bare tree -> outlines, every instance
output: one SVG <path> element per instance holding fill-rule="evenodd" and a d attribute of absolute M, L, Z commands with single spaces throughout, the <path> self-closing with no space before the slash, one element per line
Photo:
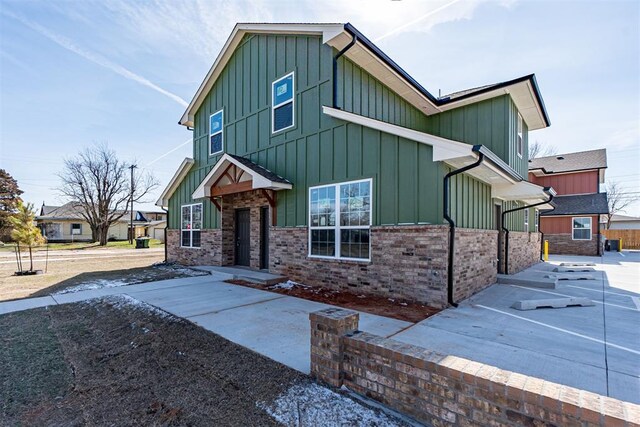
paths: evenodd
<path fill-rule="evenodd" d="M 138 174 L 134 179 L 132 187 L 127 170 L 129 166 L 117 158 L 116 153 L 105 144 L 100 144 L 83 150 L 76 157 L 65 160 L 64 170 L 59 175 L 62 181 L 59 191 L 65 196 L 80 207 L 82 217 L 89 223 L 93 240 L 98 242 L 102 246 L 107 244 L 109 227 L 124 216 L 126 212 L 128 201 L 140 202 L 142 198 L 159 184 L 151 174 Z"/>
<path fill-rule="evenodd" d="M 606 229 L 610 228 L 612 216 L 622 211 L 626 208 L 640 199 L 640 197 L 634 194 L 626 193 L 617 181 L 609 181 L 607 184 L 607 196 L 609 211 L 607 219 Z"/>
<path fill-rule="evenodd" d="M 528 151 L 529 160 L 539 157 L 544 157 L 553 155 L 557 153 L 557 149 L 553 146 L 545 146 L 537 140 L 529 144 Z"/>

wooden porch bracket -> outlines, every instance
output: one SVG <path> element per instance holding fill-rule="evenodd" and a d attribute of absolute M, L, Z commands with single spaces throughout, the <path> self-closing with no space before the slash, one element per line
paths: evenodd
<path fill-rule="evenodd" d="M 218 211 L 221 212 L 221 207 L 218 201 L 213 197 L 209 197 L 210 201 L 214 204 Z"/>
<path fill-rule="evenodd" d="M 276 195 L 277 193 L 273 190 L 262 189 L 263 194 L 267 200 L 271 208 L 271 225 L 274 226 L 276 225 L 277 217 L 276 204 Z"/>

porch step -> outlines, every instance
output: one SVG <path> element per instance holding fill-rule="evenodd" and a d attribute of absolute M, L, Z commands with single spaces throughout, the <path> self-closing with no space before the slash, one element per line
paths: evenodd
<path fill-rule="evenodd" d="M 579 297 L 572 297 L 568 298 L 543 299 L 533 300 L 528 300 L 516 301 L 511 307 L 517 310 L 525 311 L 528 310 L 533 310 L 541 308 L 555 308 L 580 307 L 593 306 L 595 305 L 593 301 L 587 298 Z"/>
<path fill-rule="evenodd" d="M 283 282 L 287 282 L 288 278 L 284 276 L 272 274 L 268 272 L 252 270 L 247 268 L 239 267 L 211 266 L 200 266 L 193 268 L 211 272 L 212 275 L 219 275 L 224 276 L 224 280 L 241 280 L 264 285 L 272 285 Z"/>
<path fill-rule="evenodd" d="M 517 285 L 527 287 L 550 289 L 555 289 L 557 284 L 557 278 L 539 277 L 520 277 L 511 275 L 497 274 L 497 283 L 502 284 Z"/>

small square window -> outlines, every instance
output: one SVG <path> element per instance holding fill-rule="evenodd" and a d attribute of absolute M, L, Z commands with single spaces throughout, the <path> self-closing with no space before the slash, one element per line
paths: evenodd
<path fill-rule="evenodd" d="M 592 222 L 590 217 L 578 217 L 572 219 L 572 224 L 573 231 L 572 236 L 573 240 L 591 240 L 591 222 Z"/>

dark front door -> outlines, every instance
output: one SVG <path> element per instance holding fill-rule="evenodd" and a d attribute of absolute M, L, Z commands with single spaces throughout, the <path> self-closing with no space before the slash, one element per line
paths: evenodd
<path fill-rule="evenodd" d="M 235 244 L 236 248 L 235 253 L 235 265 L 250 266 L 250 213 L 249 209 L 240 209 L 236 210 L 235 219 Z"/>
<path fill-rule="evenodd" d="M 268 269 L 269 261 L 269 207 L 262 207 L 260 213 L 261 213 L 260 220 L 261 228 L 260 232 L 261 236 L 260 245 L 260 269 Z"/>

